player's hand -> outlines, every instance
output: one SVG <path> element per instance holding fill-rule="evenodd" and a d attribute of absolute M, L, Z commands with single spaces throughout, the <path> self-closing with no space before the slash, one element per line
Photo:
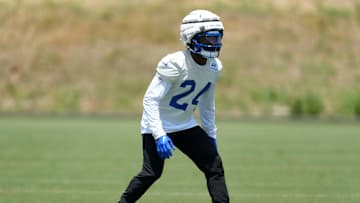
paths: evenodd
<path fill-rule="evenodd" d="M 215 138 L 210 137 L 210 139 L 212 143 L 216 150 L 217 152 L 217 142 Z"/>
<path fill-rule="evenodd" d="M 171 139 L 171 138 L 166 135 L 165 135 L 163 136 L 162 136 L 156 140 L 157 149 L 158 155 L 159 153 L 160 158 L 165 159 L 167 159 L 171 157 L 172 155 L 172 151 L 175 150 L 175 147 Z"/>

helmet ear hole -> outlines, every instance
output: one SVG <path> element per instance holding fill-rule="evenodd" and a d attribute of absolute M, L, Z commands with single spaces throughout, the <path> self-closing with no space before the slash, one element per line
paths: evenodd
<path fill-rule="evenodd" d="M 200 51 L 199 47 L 195 46 L 195 45 L 193 41 L 190 42 L 192 43 L 188 43 L 188 47 L 191 52 L 199 52 Z"/>

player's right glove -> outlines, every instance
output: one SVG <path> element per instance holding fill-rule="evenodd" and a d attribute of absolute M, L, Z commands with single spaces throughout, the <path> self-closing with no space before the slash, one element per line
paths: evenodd
<path fill-rule="evenodd" d="M 165 159 L 167 159 L 171 157 L 172 155 L 172 150 L 175 150 L 175 147 L 171 139 L 171 138 L 166 135 L 165 135 L 163 136 L 162 136 L 156 140 L 157 149 L 158 155 L 159 153 L 160 158 Z"/>

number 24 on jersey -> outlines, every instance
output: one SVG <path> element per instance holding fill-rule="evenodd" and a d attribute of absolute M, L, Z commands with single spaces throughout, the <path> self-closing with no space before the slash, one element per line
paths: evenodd
<path fill-rule="evenodd" d="M 185 80 L 180 86 L 180 87 L 185 88 L 189 87 L 189 89 L 179 94 L 172 97 L 169 104 L 173 107 L 181 110 L 186 111 L 187 107 L 188 107 L 188 103 L 184 102 L 184 103 L 179 104 L 178 100 L 187 96 L 192 93 L 195 89 L 196 85 L 196 82 L 193 80 Z M 199 101 L 199 97 L 210 88 L 211 84 L 211 82 L 208 82 L 205 86 L 205 87 L 201 89 L 197 95 L 193 98 L 191 103 L 194 105 L 197 105 Z"/>

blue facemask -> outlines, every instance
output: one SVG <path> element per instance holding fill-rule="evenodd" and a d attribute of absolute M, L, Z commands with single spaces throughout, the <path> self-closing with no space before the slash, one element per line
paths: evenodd
<path fill-rule="evenodd" d="M 192 43 L 190 47 L 190 51 L 196 54 L 199 54 L 206 58 L 214 58 L 219 56 L 220 48 L 221 50 L 222 42 L 223 32 L 218 30 L 212 30 L 195 35 L 191 41 Z"/>

